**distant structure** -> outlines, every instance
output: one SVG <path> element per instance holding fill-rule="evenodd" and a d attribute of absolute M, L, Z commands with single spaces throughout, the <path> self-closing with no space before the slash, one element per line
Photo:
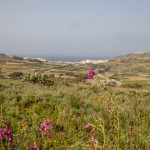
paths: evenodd
<path fill-rule="evenodd" d="M 25 60 L 29 60 L 27 59 L 34 60 L 38 60 L 44 62 L 48 61 L 47 60 L 42 58 L 34 58 L 24 57 Z"/>
<path fill-rule="evenodd" d="M 78 63 L 85 64 L 89 64 L 87 63 L 96 64 L 108 62 L 108 60 L 92 60 L 86 59 L 88 60 L 83 60 Z"/>
<path fill-rule="evenodd" d="M 139 52 L 134 52 L 128 54 L 146 54 L 150 52 L 146 51 L 137 51 Z"/>

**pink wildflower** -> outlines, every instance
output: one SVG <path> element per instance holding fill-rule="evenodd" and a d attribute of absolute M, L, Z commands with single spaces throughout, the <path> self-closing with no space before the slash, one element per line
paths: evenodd
<path fill-rule="evenodd" d="M 29 150 L 40 150 L 40 148 L 36 142 L 35 141 L 33 145 L 30 145 Z"/>
<path fill-rule="evenodd" d="M 3 132 L 7 135 L 13 134 L 11 133 L 13 132 L 9 129 L 7 129 Z"/>
<path fill-rule="evenodd" d="M 93 127 L 93 130 L 92 128 L 90 132 L 93 133 L 94 133 L 95 129 Z"/>
<path fill-rule="evenodd" d="M 91 141 L 93 146 L 93 150 L 97 150 L 99 145 L 99 141 L 98 143 L 97 138 L 96 140 L 94 136 L 91 136 L 90 138 L 90 142 Z"/>
<path fill-rule="evenodd" d="M 0 139 L 3 139 L 4 137 L 4 133 L 3 129 L 0 128 Z"/>
<path fill-rule="evenodd" d="M 44 121 L 40 124 L 39 129 L 42 135 L 49 135 L 49 130 L 52 124 L 51 120 L 48 119 Z"/>
<path fill-rule="evenodd" d="M 7 139 L 7 142 L 12 142 L 13 140 L 13 135 L 12 130 L 10 130 L 8 126 L 3 126 L 6 128 L 2 129 L 0 127 L 0 138 L 2 141 L 6 141 Z"/>
<path fill-rule="evenodd" d="M 92 69 L 88 69 L 90 70 L 87 70 L 86 74 L 88 79 L 92 79 L 95 75 L 96 74 L 94 70 Z"/>
<path fill-rule="evenodd" d="M 90 139 L 91 141 L 95 141 L 95 140 L 94 136 L 91 136 Z"/>
<path fill-rule="evenodd" d="M 99 144 L 99 143 L 95 137 L 94 138 L 94 134 L 95 128 L 91 125 L 93 124 L 88 123 L 83 127 L 90 130 L 90 135 L 89 139 L 91 144 L 90 143 L 91 147 L 90 146 L 89 150 L 98 150 Z"/>

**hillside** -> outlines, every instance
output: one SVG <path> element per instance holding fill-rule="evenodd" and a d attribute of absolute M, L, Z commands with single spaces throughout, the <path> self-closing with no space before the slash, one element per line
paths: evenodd
<path fill-rule="evenodd" d="M 126 55 L 113 58 L 108 60 L 108 63 L 107 61 L 103 61 L 97 60 L 98 63 L 95 64 L 96 60 L 90 61 L 90 63 L 87 62 L 83 63 L 78 62 L 74 63 L 70 62 L 54 62 L 48 61 L 50 62 L 44 62 L 34 59 L 24 59 L 20 57 L 14 56 L 15 57 L 10 57 L 3 54 L 0 54 L 0 60 L 1 68 L 7 67 L 9 69 L 15 67 L 18 69 L 23 67 L 27 67 L 27 69 L 29 69 L 28 67 L 36 68 L 41 67 L 46 67 L 44 68 L 51 67 L 48 69 L 53 69 L 60 70 L 58 69 L 64 67 L 68 68 L 67 69 L 71 69 L 75 67 L 78 69 L 79 67 L 82 71 L 82 67 L 84 69 L 85 67 L 90 66 L 94 67 L 96 69 L 103 69 L 103 66 L 105 66 L 109 67 L 112 72 L 114 71 L 119 72 L 117 71 L 121 71 L 122 74 L 124 72 L 132 75 L 134 73 L 138 73 L 140 76 L 140 71 L 141 73 L 141 75 L 149 75 L 150 71 L 150 52 L 144 52 L 142 53 L 133 53 Z M 69 68 L 66 67 L 70 67 L 71 68 Z"/>
<path fill-rule="evenodd" d="M 114 79 L 122 82 L 125 83 L 137 82 L 147 87 L 148 89 L 150 82 L 150 52 L 145 52 L 141 53 L 133 53 L 126 55 L 117 57 L 110 59 L 107 61 L 101 61 L 97 60 L 97 61 L 102 63 L 92 63 L 90 60 L 90 63 L 75 62 L 73 63 L 74 62 L 48 61 L 47 62 L 34 59 L 25 59 L 15 56 L 11 57 L 3 54 L 0 55 L 1 73 L 0 75 L 6 78 L 8 78 L 10 73 L 17 72 L 21 72 L 25 75 L 29 74 L 33 74 L 37 73 L 41 74 L 45 74 L 52 77 L 52 76 L 56 78 L 57 79 L 61 77 L 61 79 L 65 80 L 67 82 L 74 82 L 79 81 L 85 78 L 85 71 L 90 67 L 92 67 L 96 72 L 97 76 L 97 80 L 103 82 L 107 79 Z"/>

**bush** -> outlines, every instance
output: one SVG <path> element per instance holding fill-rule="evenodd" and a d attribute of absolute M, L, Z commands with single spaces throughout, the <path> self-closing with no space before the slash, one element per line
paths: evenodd
<path fill-rule="evenodd" d="M 11 57 L 17 60 L 24 60 L 24 58 L 16 56 L 13 56 Z"/>
<path fill-rule="evenodd" d="M 9 74 L 9 77 L 13 79 L 20 79 L 24 74 L 21 72 L 13 72 Z"/>
<path fill-rule="evenodd" d="M 51 86 L 55 84 L 54 77 L 54 76 L 50 78 L 50 77 L 46 75 L 42 75 L 38 73 L 34 73 L 36 74 L 31 75 L 33 74 L 30 74 L 26 76 L 25 76 L 23 80 L 26 81 L 33 83 L 39 83 L 44 85 Z"/>

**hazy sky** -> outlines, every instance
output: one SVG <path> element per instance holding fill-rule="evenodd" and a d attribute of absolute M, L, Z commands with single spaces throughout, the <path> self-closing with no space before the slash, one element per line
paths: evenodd
<path fill-rule="evenodd" d="M 36 56 L 40 55 L 45 56 L 101 56 L 99 57 L 124 54 L 129 52 L 143 50 L 150 50 L 150 0 L 0 0 L 0 53 L 20 55 L 32 55 Z"/>

